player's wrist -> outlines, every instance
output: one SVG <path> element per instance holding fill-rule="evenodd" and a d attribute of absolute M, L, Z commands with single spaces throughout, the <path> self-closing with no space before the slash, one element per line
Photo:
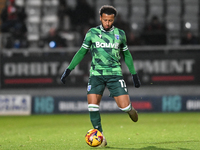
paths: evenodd
<path fill-rule="evenodd" d="M 137 74 L 132 74 L 133 82 L 135 87 L 138 88 L 139 88 L 141 84 L 138 74 L 136 73 Z"/>
<path fill-rule="evenodd" d="M 68 68 L 66 68 L 66 69 L 62 75 L 61 77 L 61 81 L 64 85 L 66 81 L 66 77 L 69 76 L 70 72 L 71 74 L 71 70 Z"/>
<path fill-rule="evenodd" d="M 71 73 L 71 69 L 67 68 L 66 68 L 65 72 L 67 76 Z"/>

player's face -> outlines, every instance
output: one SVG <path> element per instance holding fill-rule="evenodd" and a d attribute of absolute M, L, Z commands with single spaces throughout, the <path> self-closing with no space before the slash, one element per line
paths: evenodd
<path fill-rule="evenodd" d="M 101 17 L 100 15 L 100 21 L 101 21 L 103 26 L 106 31 L 108 31 L 112 26 L 114 22 L 115 16 L 114 14 L 109 15 L 104 13 L 103 13 Z"/>

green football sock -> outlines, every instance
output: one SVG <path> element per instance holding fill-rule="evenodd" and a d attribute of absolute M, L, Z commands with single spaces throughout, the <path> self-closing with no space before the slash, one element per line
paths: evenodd
<path fill-rule="evenodd" d="M 100 130 L 98 131 L 102 132 L 102 128 L 101 121 L 100 112 L 98 111 L 89 111 L 90 117 L 91 122 L 94 128 Z"/>

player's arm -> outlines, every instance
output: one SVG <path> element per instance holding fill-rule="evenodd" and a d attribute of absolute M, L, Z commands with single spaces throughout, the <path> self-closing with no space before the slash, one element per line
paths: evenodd
<path fill-rule="evenodd" d="M 131 74 L 132 74 L 133 80 L 135 87 L 139 88 L 141 84 L 140 81 L 140 80 L 136 71 L 135 70 L 133 59 L 131 54 L 129 50 L 128 49 L 127 45 L 126 44 L 126 39 L 125 32 L 122 37 L 123 41 L 122 39 L 122 46 L 121 44 L 122 48 L 122 55 L 127 66 Z"/>
<path fill-rule="evenodd" d="M 72 60 L 69 65 L 64 72 L 61 77 L 61 82 L 65 84 L 66 80 L 66 78 L 70 73 L 82 60 L 87 53 L 89 49 L 91 42 L 91 32 L 89 31 L 86 35 L 83 43 L 82 46 L 74 56 Z"/>
<path fill-rule="evenodd" d="M 61 82 L 65 84 L 66 80 L 66 78 L 70 73 L 82 60 L 88 51 L 89 50 L 82 47 L 79 49 L 79 50 L 74 56 L 71 62 L 64 72 L 61 77 Z"/>
<path fill-rule="evenodd" d="M 70 68 L 71 72 L 82 60 L 88 51 L 89 50 L 82 47 L 79 49 L 79 50 L 74 56 L 71 62 L 68 67 L 69 70 Z"/>
<path fill-rule="evenodd" d="M 133 80 L 135 87 L 139 88 L 141 84 L 140 81 L 140 80 L 136 71 L 135 70 L 133 59 L 131 54 L 129 50 L 124 50 L 126 51 L 122 51 L 122 55 L 127 66 L 131 74 L 132 74 Z"/>
<path fill-rule="evenodd" d="M 125 50 L 127 51 L 122 51 L 122 55 L 127 66 L 131 74 L 133 75 L 137 73 L 135 70 L 133 59 L 131 54 L 129 50 Z"/>

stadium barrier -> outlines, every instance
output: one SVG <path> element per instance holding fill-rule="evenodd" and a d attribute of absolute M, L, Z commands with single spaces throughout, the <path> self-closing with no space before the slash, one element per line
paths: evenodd
<path fill-rule="evenodd" d="M 0 85 L 2 89 L 14 88 L 31 88 L 38 87 L 36 88 L 45 87 L 63 87 L 64 85 L 60 83 L 60 78 L 62 74 L 65 69 L 69 64 L 71 60 L 78 48 L 72 47 L 74 48 L 58 49 L 25 49 L 27 50 L 13 49 L 9 50 L 4 48 L 1 53 L 0 68 L 1 66 L 0 77 Z M 151 47 L 144 46 L 140 47 L 129 47 L 131 53 L 133 57 L 135 67 L 140 77 L 143 86 L 152 84 L 157 85 L 200 85 L 200 78 L 198 78 L 200 71 L 199 67 L 200 65 L 200 59 L 199 61 L 200 54 L 199 52 L 200 46 L 161 46 Z M 68 78 L 68 87 L 84 87 L 87 85 L 91 60 L 90 54 L 87 54 L 80 64 L 74 69 Z M 128 69 L 123 61 L 121 63 L 125 81 L 126 81 L 127 85 L 132 85 L 132 79 Z"/>
<path fill-rule="evenodd" d="M 140 112 L 196 112 L 200 111 L 200 95 L 196 96 L 192 96 L 170 95 L 164 95 L 162 96 L 154 96 L 134 97 L 130 97 L 132 104 L 137 111 Z M 62 97 L 56 96 L 58 97 L 48 96 L 33 96 L 32 99 L 32 114 L 49 114 L 82 113 L 87 113 L 88 111 L 88 104 L 86 100 L 86 97 Z M 104 97 L 101 102 L 100 109 L 100 111 L 106 113 L 121 112 L 113 98 L 108 97 Z"/>
<path fill-rule="evenodd" d="M 79 97 L 73 96 L 75 97 L 49 96 L 42 96 L 20 95 L 0 95 L 0 115 L 29 115 L 34 114 L 32 115 L 47 114 L 60 114 L 83 113 L 88 113 L 88 105 L 86 97 Z M 139 112 L 178 112 L 200 112 L 200 95 L 193 96 L 189 95 L 188 96 L 176 95 L 163 95 L 161 96 L 154 96 L 130 97 L 131 102 L 135 109 Z M 100 111 L 104 113 L 116 113 L 121 112 L 113 98 L 107 97 L 103 97 L 100 107 Z"/>

